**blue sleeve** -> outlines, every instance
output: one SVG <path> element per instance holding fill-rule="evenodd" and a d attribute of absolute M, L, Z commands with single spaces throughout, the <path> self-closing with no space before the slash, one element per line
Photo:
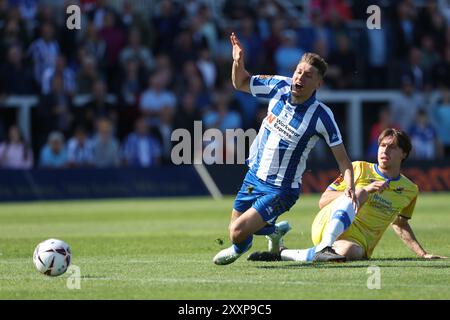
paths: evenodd
<path fill-rule="evenodd" d="M 293 81 L 289 78 L 280 76 L 272 75 L 256 75 L 251 77 L 250 82 L 250 91 L 253 96 L 261 98 L 265 98 L 269 99 L 273 98 L 276 94 L 278 92 L 282 89 L 286 87 L 290 87 L 291 81 Z"/>

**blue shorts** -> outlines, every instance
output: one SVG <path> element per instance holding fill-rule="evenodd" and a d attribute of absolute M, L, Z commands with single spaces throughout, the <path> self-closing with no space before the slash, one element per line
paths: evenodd
<path fill-rule="evenodd" d="M 290 189 L 283 189 L 269 184 L 260 179 L 250 170 L 249 170 L 246 175 L 242 185 L 236 197 L 234 204 L 234 209 L 242 213 L 243 213 L 252 207 L 256 209 L 261 216 L 268 224 L 273 225 L 281 214 L 289 210 L 296 202 L 300 194 L 300 188 Z"/>

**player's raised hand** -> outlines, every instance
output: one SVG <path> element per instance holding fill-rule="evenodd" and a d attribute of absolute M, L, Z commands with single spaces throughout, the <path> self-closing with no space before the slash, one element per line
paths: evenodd
<path fill-rule="evenodd" d="M 230 37 L 230 39 L 232 46 L 232 52 L 233 60 L 237 62 L 242 62 L 242 60 L 244 56 L 244 51 L 242 46 L 234 32 L 233 32 Z"/>

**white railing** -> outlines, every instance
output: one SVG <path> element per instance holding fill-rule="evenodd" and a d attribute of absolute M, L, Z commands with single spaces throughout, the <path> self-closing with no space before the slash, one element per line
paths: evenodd
<path fill-rule="evenodd" d="M 317 98 L 325 103 L 333 110 L 333 103 L 345 103 L 348 109 L 346 111 L 346 128 L 339 124 L 341 130 L 345 130 L 347 137 L 346 145 L 352 158 L 360 158 L 364 156 L 363 147 L 363 113 L 362 107 L 364 102 L 379 102 L 388 105 L 400 95 L 400 91 L 390 90 L 359 91 L 353 90 L 338 91 L 324 90 L 318 90 Z M 31 120 L 30 109 L 38 104 L 39 101 L 38 96 L 11 96 L 0 102 L 0 107 L 13 107 L 17 108 L 17 115 L 18 123 L 26 139 L 31 142 Z M 89 101 L 90 95 L 78 95 L 74 97 L 74 105 L 78 107 Z M 111 102 L 115 102 L 117 98 L 115 95 L 107 94 L 107 100 Z M 430 95 L 428 101 L 434 101 L 438 95 L 436 91 Z"/>
<path fill-rule="evenodd" d="M 31 134 L 31 108 L 37 106 L 39 102 L 39 96 L 35 95 L 11 95 L 5 99 L 0 101 L 0 108 L 4 107 L 13 108 L 17 108 L 17 123 L 21 130 L 24 137 L 27 141 L 31 143 L 32 139 Z M 76 95 L 73 100 L 74 107 L 79 107 L 90 101 L 91 95 L 82 94 L 84 95 Z M 106 102 L 117 103 L 117 97 L 109 93 L 106 97 Z"/>

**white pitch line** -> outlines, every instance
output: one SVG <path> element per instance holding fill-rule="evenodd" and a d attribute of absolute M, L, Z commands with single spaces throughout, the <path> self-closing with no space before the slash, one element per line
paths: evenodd
<path fill-rule="evenodd" d="M 254 280 L 228 279 L 215 279 L 193 278 L 155 278 L 151 279 L 139 278 L 102 277 L 83 278 L 82 276 L 82 280 L 87 281 L 108 281 L 129 282 L 152 283 L 176 283 L 209 284 L 215 284 L 219 285 L 224 283 L 231 284 L 245 285 L 246 284 L 259 285 L 263 284 L 267 285 L 267 279 L 261 280 L 262 281 Z M 405 288 L 422 288 L 426 287 L 433 288 L 449 288 L 450 284 L 435 284 L 437 285 L 429 284 L 419 284 L 415 285 L 407 284 L 383 284 L 381 288 L 394 288 L 398 287 Z M 329 282 L 311 281 L 276 281 L 276 285 L 311 285 L 318 286 L 329 285 Z M 349 283 L 341 283 L 335 287 L 347 287 L 366 288 L 366 284 L 365 280 L 361 284 Z M 41 280 L 36 278 L 29 278 L 7 277 L 2 276 L 0 280 Z M 47 280 L 52 280 L 49 278 L 44 278 Z M 64 277 L 56 279 L 65 279 Z"/>

